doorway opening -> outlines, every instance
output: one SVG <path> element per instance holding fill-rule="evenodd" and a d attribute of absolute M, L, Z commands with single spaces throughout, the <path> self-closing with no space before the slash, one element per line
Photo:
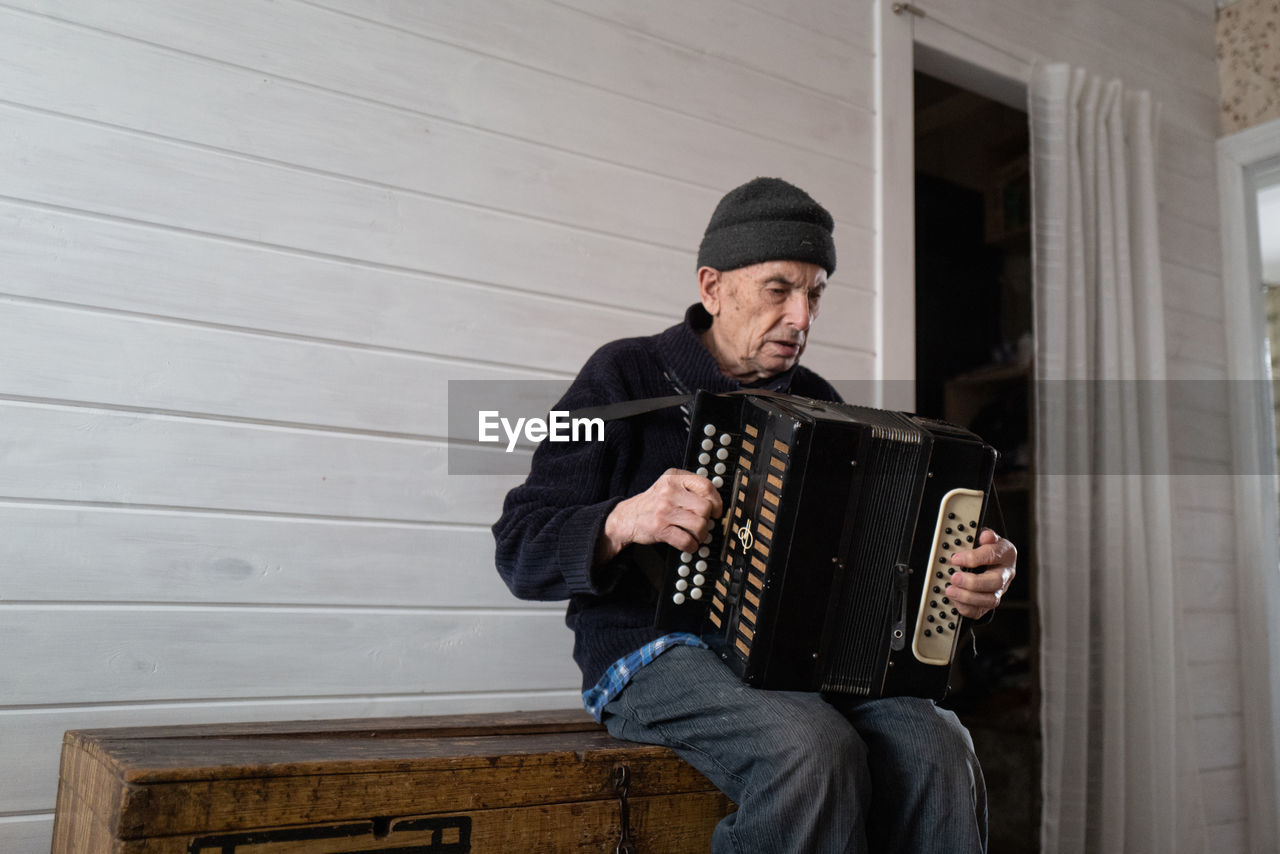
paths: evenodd
<path fill-rule="evenodd" d="M 917 70 L 914 75 L 916 412 L 969 427 L 1000 452 L 993 508 L 986 523 L 1019 545 L 1018 576 L 991 623 L 977 630 L 977 656 L 968 646 L 953 672 L 952 690 L 946 701 L 970 729 L 986 778 L 991 804 L 989 854 L 1037 850 L 1040 821 L 1040 751 L 1035 564 L 1033 542 L 1032 296 L 1028 117 L 1024 112 Z"/>

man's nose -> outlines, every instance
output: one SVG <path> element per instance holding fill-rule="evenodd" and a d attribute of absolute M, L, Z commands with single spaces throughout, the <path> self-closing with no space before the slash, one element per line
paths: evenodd
<path fill-rule="evenodd" d="M 791 327 L 802 333 L 807 333 L 812 321 L 812 312 L 808 292 L 798 289 L 793 291 L 788 301 L 786 313 L 784 320 Z"/>

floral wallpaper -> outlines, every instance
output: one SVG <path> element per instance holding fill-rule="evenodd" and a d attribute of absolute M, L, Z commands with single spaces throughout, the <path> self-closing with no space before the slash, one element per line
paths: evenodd
<path fill-rule="evenodd" d="M 1229 134 L 1280 117 L 1280 0 L 1240 0 L 1217 10 L 1217 52 L 1221 93 L 1222 133 Z"/>

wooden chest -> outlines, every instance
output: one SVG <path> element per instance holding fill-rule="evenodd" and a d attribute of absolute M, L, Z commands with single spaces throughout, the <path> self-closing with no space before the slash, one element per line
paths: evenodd
<path fill-rule="evenodd" d="M 639 854 L 677 854 L 709 851 L 713 827 L 733 806 L 704 777 L 666 749 L 615 740 L 581 711 L 560 711 L 461 716 L 70 731 L 64 737 L 52 849 L 55 854 L 311 854 L 347 852 L 413 853 L 616 851 L 624 809 L 616 784 L 626 776 L 629 836 Z"/>

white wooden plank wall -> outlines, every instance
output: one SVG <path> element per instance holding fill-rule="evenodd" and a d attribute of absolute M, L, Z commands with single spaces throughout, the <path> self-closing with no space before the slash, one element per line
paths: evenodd
<path fill-rule="evenodd" d="M 917 5 L 954 26 L 1049 61 L 1066 61 L 1150 91 L 1162 103 L 1158 176 L 1161 198 L 1161 242 L 1166 300 L 1165 316 L 1170 379 L 1202 381 L 1178 386 L 1171 422 L 1175 461 L 1175 505 L 1180 524 L 1176 537 L 1176 559 L 1193 680 L 1190 706 L 1197 720 L 1197 748 L 1211 836 L 1218 850 L 1244 850 L 1245 825 L 1237 621 L 1229 447 L 1225 441 L 1226 359 L 1214 157 L 1218 102 L 1214 37 L 1214 11 L 1211 3 L 1149 0 L 1058 2 L 1054 0 L 928 0 Z"/>
<path fill-rule="evenodd" d="M 578 686 L 560 606 L 515 602 L 493 572 L 489 527 L 512 478 L 447 476 L 444 449 L 447 380 L 565 378 L 604 340 L 664 329 L 694 299 L 694 250 L 711 209 L 723 191 L 755 175 L 782 175 L 809 189 L 836 213 L 841 264 L 807 360 L 834 379 L 863 377 L 873 361 L 871 59 L 869 15 L 833 1 L 785 6 L 733 0 L 644 3 L 526 0 L 219 0 L 0 0 L 0 593 L 0 851 L 47 851 L 60 739 L 66 728 L 576 706 Z"/>

